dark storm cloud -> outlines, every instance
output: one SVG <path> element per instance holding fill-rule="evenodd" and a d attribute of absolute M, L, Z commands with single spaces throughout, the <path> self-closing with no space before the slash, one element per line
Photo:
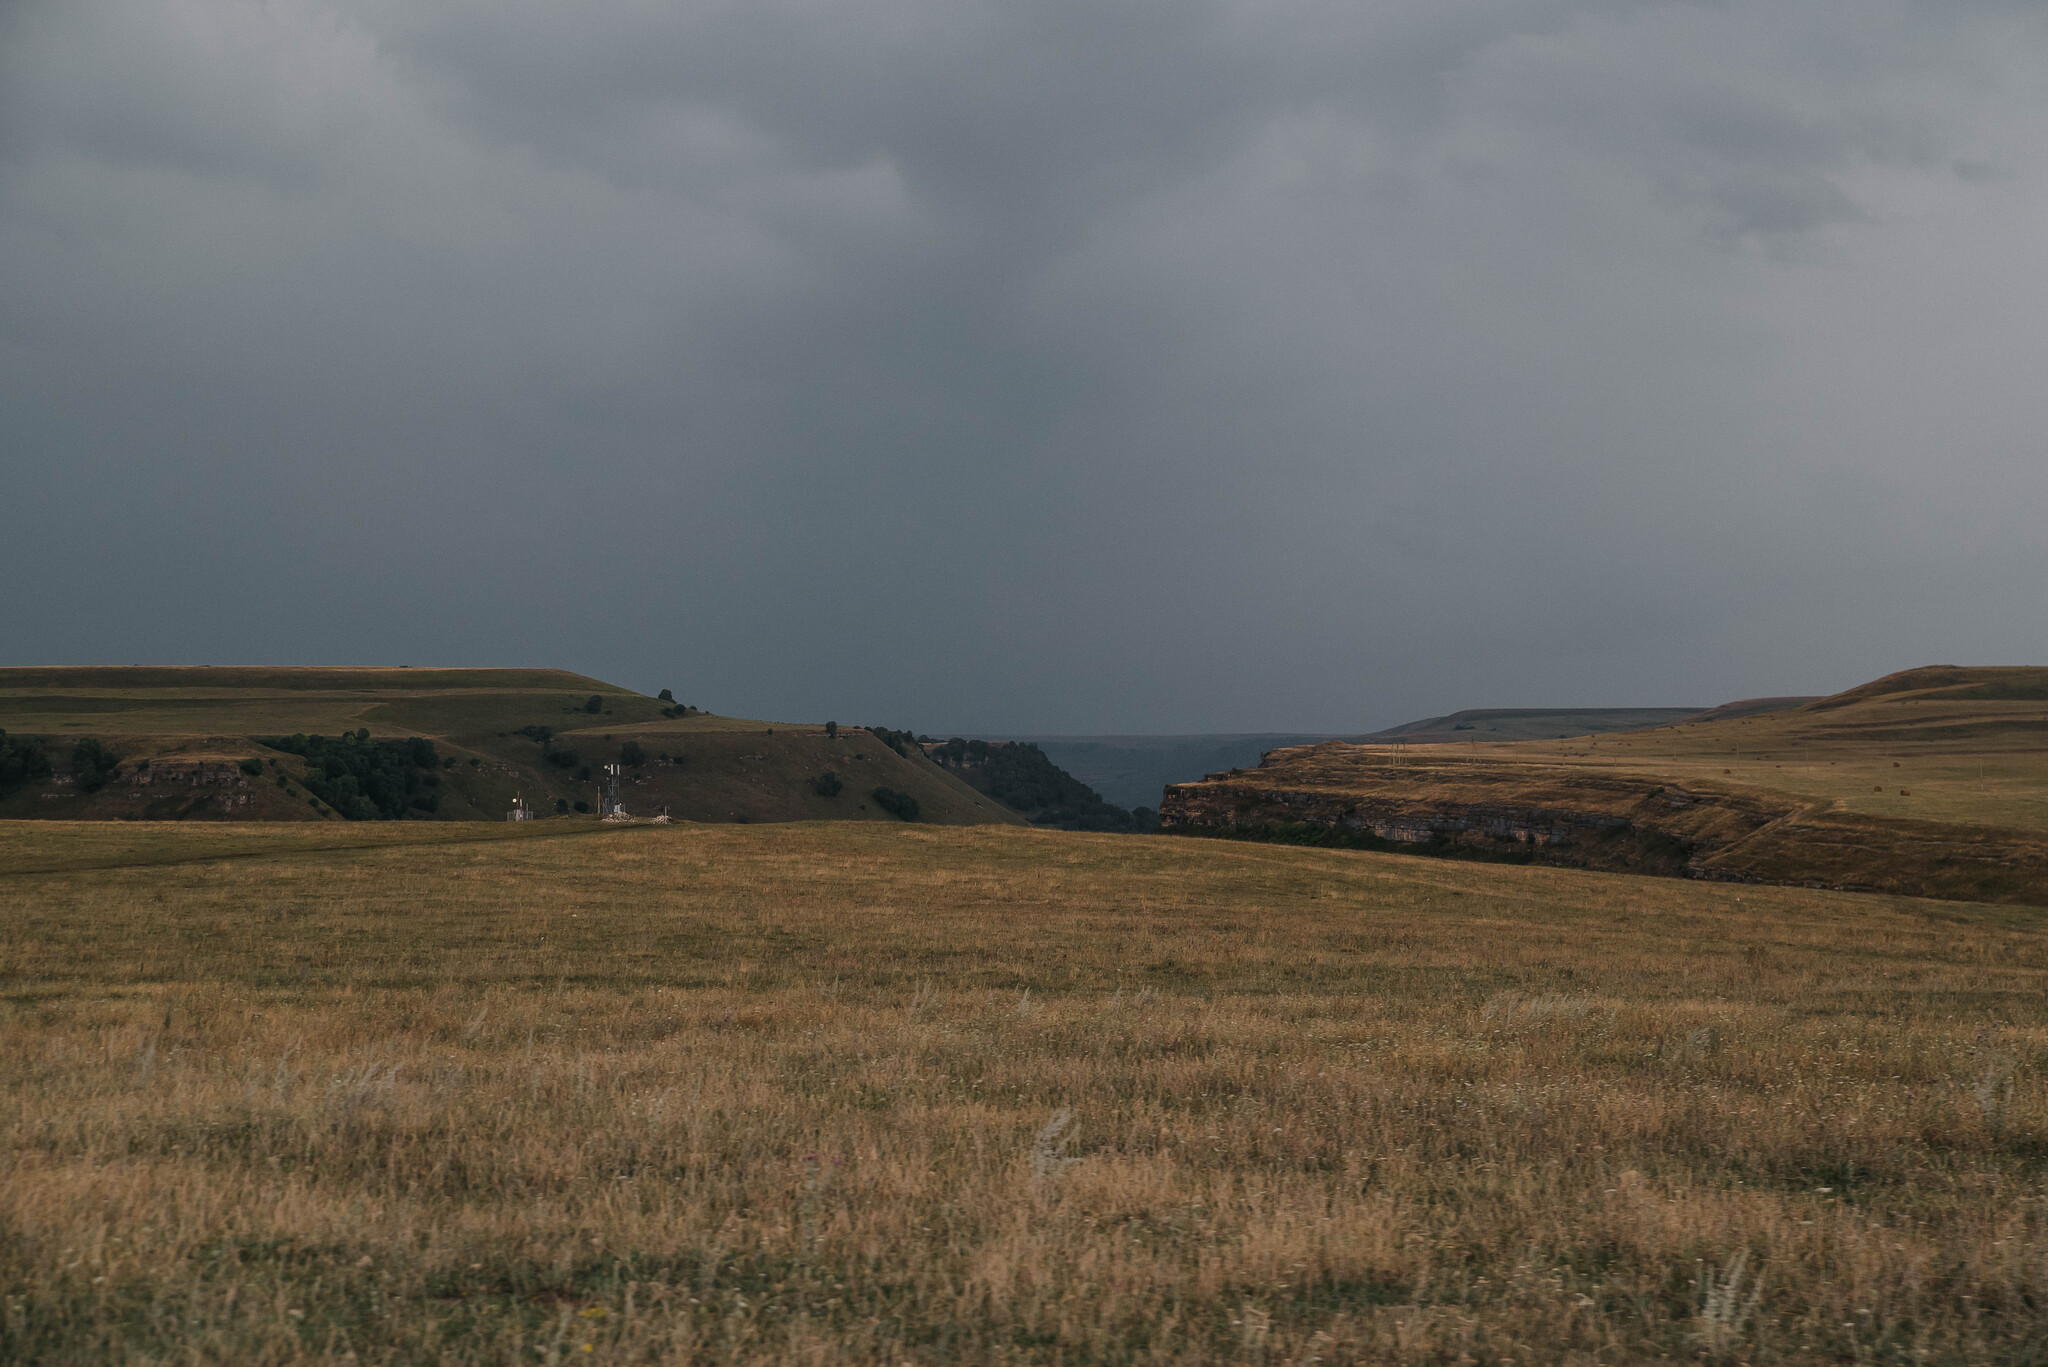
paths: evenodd
<path fill-rule="evenodd" d="M 1348 729 L 1456 706 L 1690 702 L 1833 686 L 1930 658 L 2033 660 L 2048 642 L 2030 597 L 2044 570 L 2039 247 L 2047 28 L 2034 6 L 1786 3 L 620 3 L 200 4 L 34 4 L 0 13 L 0 455 L 10 495 L 8 658 L 561 663 L 732 711 L 1012 730 Z"/>

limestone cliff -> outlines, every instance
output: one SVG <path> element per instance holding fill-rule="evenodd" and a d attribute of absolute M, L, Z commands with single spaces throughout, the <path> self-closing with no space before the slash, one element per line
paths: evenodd
<path fill-rule="evenodd" d="M 1493 759 L 1461 760 L 1439 747 L 1408 751 L 1337 743 L 1274 751 L 1254 770 L 1236 771 L 1166 788 L 1160 809 L 1163 832 L 1355 847 L 1720 880 L 1782 883 L 2048 905 L 2048 843 L 2036 832 L 1984 829 L 1852 814 L 1766 791 L 1678 784 L 1640 775 Z"/>

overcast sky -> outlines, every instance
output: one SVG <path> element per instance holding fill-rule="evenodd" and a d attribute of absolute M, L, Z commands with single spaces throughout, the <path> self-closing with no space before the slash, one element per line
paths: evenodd
<path fill-rule="evenodd" d="M 730 713 L 986 732 L 1357 730 L 1466 706 L 1711 704 L 1746 695 L 1830 691 L 1918 663 L 2041 663 L 2048 651 L 2048 8 L 2038 3 L 1541 0 L 85 0 L 0 2 L 0 645 L 3 661 L 558 665 Z"/>

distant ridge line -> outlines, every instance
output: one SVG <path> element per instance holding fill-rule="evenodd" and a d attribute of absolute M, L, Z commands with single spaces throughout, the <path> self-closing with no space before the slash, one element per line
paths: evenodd
<path fill-rule="evenodd" d="M 0 666 L 0 689 L 36 688 L 125 689 L 216 687 L 221 688 L 319 691 L 344 690 L 422 690 L 489 687 L 512 689 L 557 688 L 603 694 L 626 693 L 618 686 L 565 670 L 511 667 L 116 665 L 100 666 L 40 665 L 32 666 Z"/>

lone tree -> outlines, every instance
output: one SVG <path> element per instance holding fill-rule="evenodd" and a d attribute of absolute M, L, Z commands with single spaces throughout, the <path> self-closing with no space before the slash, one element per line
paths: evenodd
<path fill-rule="evenodd" d="M 600 695 L 591 695 L 586 702 L 583 709 L 586 713 L 595 714 L 602 712 L 603 702 Z"/>
<path fill-rule="evenodd" d="M 620 753 L 621 762 L 630 767 L 640 767 L 646 762 L 647 754 L 643 747 L 637 741 L 629 740 L 623 743 Z"/>
<path fill-rule="evenodd" d="M 83 738 L 74 745 L 71 757 L 77 785 L 84 792 L 95 792 L 111 778 L 118 764 L 118 759 L 95 738 Z"/>
<path fill-rule="evenodd" d="M 838 733 L 838 729 L 836 721 L 827 721 L 825 728 L 828 738 L 836 738 Z"/>
<path fill-rule="evenodd" d="M 675 700 L 671 689 L 667 688 L 663 688 L 657 695 L 658 700 L 667 703 L 673 704 Z"/>
<path fill-rule="evenodd" d="M 843 790 L 844 783 L 836 773 L 828 770 L 814 781 L 814 790 L 818 795 L 828 798 L 834 797 Z"/>

